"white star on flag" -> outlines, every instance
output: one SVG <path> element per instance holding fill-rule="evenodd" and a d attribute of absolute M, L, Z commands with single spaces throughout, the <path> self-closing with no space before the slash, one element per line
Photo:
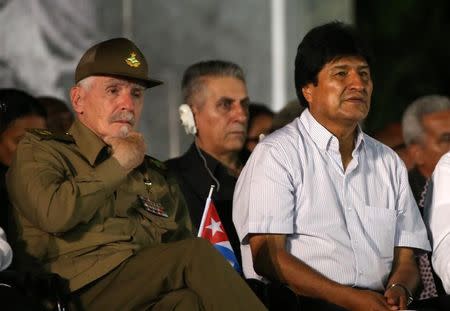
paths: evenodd
<path fill-rule="evenodd" d="M 220 229 L 221 222 L 219 221 L 217 222 L 213 219 L 211 219 L 211 223 L 210 225 L 205 228 L 207 228 L 211 230 L 212 230 L 212 236 L 214 236 L 216 232 L 223 232 L 221 228 Z"/>

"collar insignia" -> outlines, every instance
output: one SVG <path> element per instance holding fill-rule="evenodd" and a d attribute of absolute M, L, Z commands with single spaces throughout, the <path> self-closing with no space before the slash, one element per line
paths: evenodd
<path fill-rule="evenodd" d="M 53 133 L 45 129 L 34 129 L 34 133 L 35 133 L 41 136 L 51 136 Z"/>
<path fill-rule="evenodd" d="M 139 67 L 141 63 L 136 57 L 136 53 L 132 52 L 129 57 L 125 59 L 125 62 L 131 67 L 135 68 Z"/>

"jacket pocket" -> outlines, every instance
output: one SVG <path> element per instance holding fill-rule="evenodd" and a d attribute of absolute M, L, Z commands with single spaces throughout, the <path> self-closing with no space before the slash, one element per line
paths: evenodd
<path fill-rule="evenodd" d="M 157 215 L 151 213 L 142 208 L 138 208 L 135 210 L 140 214 L 141 218 L 140 222 L 142 227 L 143 227 L 149 236 L 149 240 L 148 243 L 159 243 L 163 242 L 163 235 L 170 231 L 174 231 L 177 229 L 177 225 L 171 218 L 167 218 Z"/>

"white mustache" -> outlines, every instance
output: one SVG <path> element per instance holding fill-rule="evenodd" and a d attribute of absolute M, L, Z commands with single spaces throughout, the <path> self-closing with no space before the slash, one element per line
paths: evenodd
<path fill-rule="evenodd" d="M 128 122 L 132 125 L 136 124 L 135 123 L 135 119 L 134 114 L 128 111 L 121 111 L 117 113 L 112 115 L 110 118 L 110 122 L 123 121 Z"/>

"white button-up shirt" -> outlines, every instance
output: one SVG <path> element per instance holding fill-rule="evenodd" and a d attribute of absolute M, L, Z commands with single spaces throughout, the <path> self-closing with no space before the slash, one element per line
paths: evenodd
<path fill-rule="evenodd" d="M 432 264 L 435 271 L 441 279 L 446 292 L 450 294 L 450 153 L 447 153 L 441 158 L 436 167 L 432 177 L 432 182 L 429 187 L 427 198 L 427 205 L 425 210 L 425 214 L 429 228 L 433 250 L 432 257 Z"/>
<path fill-rule="evenodd" d="M 266 138 L 258 144 L 240 175 L 234 194 L 233 220 L 242 243 L 241 247 L 244 273 L 247 278 L 259 278 L 253 269 L 252 258 L 247 238 L 248 233 L 270 233 L 287 235 L 287 251 L 328 278 L 341 284 L 376 290 L 383 290 L 392 267 L 395 246 L 409 247 L 430 250 L 425 227 L 420 215 L 409 186 L 406 168 L 396 154 L 392 150 L 363 133 L 359 129 L 351 160 L 345 171 L 342 164 L 338 139 L 312 117 L 309 110 L 305 110 L 301 117 Z"/>

